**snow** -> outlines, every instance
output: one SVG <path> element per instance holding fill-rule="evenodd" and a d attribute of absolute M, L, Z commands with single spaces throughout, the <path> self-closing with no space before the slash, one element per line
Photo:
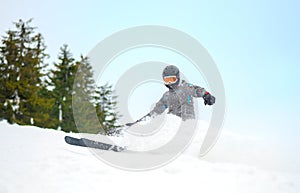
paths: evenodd
<path fill-rule="evenodd" d="M 299 173 L 286 169 L 282 170 L 281 165 L 276 164 L 271 167 L 267 167 L 259 157 L 253 154 L 263 155 L 264 148 L 258 143 L 251 149 L 249 144 L 253 145 L 254 139 L 244 138 L 235 134 L 223 131 L 220 139 L 215 148 L 205 158 L 199 158 L 198 154 L 207 123 L 201 123 L 199 127 L 201 128 L 188 149 L 174 161 L 155 170 L 135 172 L 117 169 L 104 163 L 96 157 L 86 148 L 71 146 L 64 142 L 64 135 L 80 137 L 80 134 L 67 134 L 61 131 L 42 129 L 31 126 L 25 126 L 11 125 L 3 120 L 0 124 L 0 150 L 1 154 L 0 161 L 0 193 L 13 193 L 17 192 L 24 193 L 73 193 L 86 192 L 90 193 L 103 192 L 129 192 L 133 193 L 138 192 L 148 193 L 161 192 L 175 192 L 236 193 L 300 193 Z M 275 162 L 273 152 L 266 153 L 265 161 Z M 249 159 L 243 159 L 246 154 Z M 257 158 L 250 162 L 251 158 Z M 126 155 L 126 151 L 121 153 Z"/>
<path fill-rule="evenodd" d="M 33 126 L 34 122 L 34 118 L 31 117 L 30 120 L 30 122 Z"/>
<path fill-rule="evenodd" d="M 59 104 L 59 121 L 62 121 L 62 106 L 63 105 Z"/>

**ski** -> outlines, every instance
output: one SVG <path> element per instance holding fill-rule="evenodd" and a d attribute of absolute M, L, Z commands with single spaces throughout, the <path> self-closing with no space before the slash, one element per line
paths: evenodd
<path fill-rule="evenodd" d="M 69 136 L 65 136 L 65 141 L 67 144 L 84 147 L 99 149 L 103 150 L 119 152 L 124 150 L 126 148 L 118 146 L 101 142 L 88 139 L 84 138 L 77 138 Z"/>

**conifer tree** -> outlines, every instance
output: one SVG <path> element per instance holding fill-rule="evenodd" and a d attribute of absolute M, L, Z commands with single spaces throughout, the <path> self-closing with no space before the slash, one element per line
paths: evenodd
<path fill-rule="evenodd" d="M 73 116 L 72 107 L 72 95 L 74 94 L 73 89 L 73 84 L 77 68 L 75 64 L 75 60 L 72 56 L 71 52 L 69 50 L 67 45 L 63 45 L 60 50 L 58 58 L 59 62 L 54 64 L 55 68 L 54 70 L 51 70 L 51 74 L 49 78 L 50 79 L 49 86 L 53 87 L 52 95 L 55 100 L 55 106 L 51 112 L 51 114 L 56 120 L 57 128 L 66 131 L 70 131 L 77 132 L 76 127 Z"/>
<path fill-rule="evenodd" d="M 95 106 L 97 114 L 99 120 L 102 124 L 102 126 L 106 133 L 111 131 L 109 130 L 113 130 L 119 126 L 117 122 L 119 115 L 117 111 L 116 113 L 116 96 L 114 96 L 113 92 L 112 87 L 111 85 L 105 84 L 106 85 L 99 86 L 96 91 L 95 100 Z"/>
<path fill-rule="evenodd" d="M 30 26 L 31 20 L 26 22 L 19 20 L 15 25 L 15 30 L 8 30 L 6 34 L 1 41 L 0 48 L 0 120 L 5 119 L 12 123 L 40 126 L 38 127 L 61 129 L 67 132 L 78 132 L 77 128 L 75 124 L 80 128 L 79 132 L 94 133 L 104 133 L 111 128 L 118 127 L 116 123 L 118 115 L 115 111 L 116 102 L 112 91 L 111 86 L 105 85 L 97 87 L 93 79 L 93 71 L 91 66 L 87 57 L 81 56 L 79 61 L 75 61 L 67 45 L 63 45 L 60 50 L 57 63 L 53 63 L 55 68 L 50 71 L 49 81 L 45 81 L 45 74 L 41 73 L 45 69 L 46 65 L 44 60 L 48 55 L 44 53 L 46 48 L 42 34 L 34 32 L 36 28 Z M 75 123 L 74 116 L 74 112 L 78 115 Z"/>
<path fill-rule="evenodd" d="M 74 86 L 74 90 L 76 94 L 74 98 L 73 104 L 75 103 L 76 118 L 76 122 L 80 129 L 80 132 L 95 133 L 100 133 L 105 134 L 109 130 L 118 127 L 117 123 L 118 115 L 115 111 L 116 102 L 116 98 L 113 94 L 112 87 L 107 84 L 97 87 L 94 81 L 92 68 L 89 62 L 87 57 L 81 56 L 81 60 L 77 64 L 77 69 L 78 69 Z"/>
<path fill-rule="evenodd" d="M 74 85 L 75 97 L 73 97 L 73 104 L 74 104 L 73 108 L 75 115 L 76 119 L 76 123 L 80 131 L 78 132 L 91 133 L 104 133 L 102 126 L 98 119 L 95 109 L 95 102 L 94 98 L 95 94 L 95 83 L 93 77 L 93 73 L 92 68 L 87 57 L 80 56 L 80 61 L 76 62 L 77 70 L 76 79 Z"/>
<path fill-rule="evenodd" d="M 46 66 L 44 60 L 48 56 L 45 53 L 46 46 L 45 48 L 44 40 L 41 34 L 35 32 L 35 28 L 30 26 L 31 20 L 25 22 L 21 20 L 15 23 L 15 29 L 7 31 L 1 42 L 0 53 L 0 80 L 1 84 L 0 89 L 0 106 L 1 112 L 0 116 L 12 123 L 25 124 L 30 124 L 46 122 L 49 117 L 44 109 L 51 108 L 51 100 L 46 100 L 40 97 L 40 92 L 43 88 L 43 84 L 42 79 L 45 75 L 40 70 Z"/>

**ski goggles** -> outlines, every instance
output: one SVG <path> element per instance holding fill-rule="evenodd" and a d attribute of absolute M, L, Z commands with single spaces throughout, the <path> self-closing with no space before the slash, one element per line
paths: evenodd
<path fill-rule="evenodd" d="M 167 77 L 163 77 L 164 83 L 167 84 L 172 84 L 176 82 L 177 82 L 177 77 L 175 76 L 165 76 Z"/>

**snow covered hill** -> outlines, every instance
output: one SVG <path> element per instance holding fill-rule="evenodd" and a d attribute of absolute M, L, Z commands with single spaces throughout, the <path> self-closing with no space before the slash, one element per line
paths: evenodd
<path fill-rule="evenodd" d="M 199 134 L 186 152 L 170 164 L 154 170 L 141 172 L 133 172 L 121 170 L 110 166 L 98 159 L 86 148 L 67 145 L 64 141 L 65 132 L 45 129 L 29 126 L 9 125 L 3 120 L 0 124 L 0 193 L 69 193 L 124 192 L 134 192 L 152 193 L 156 192 L 223 193 L 300 193 L 299 173 L 287 170 L 276 170 L 278 165 L 264 164 L 264 160 L 268 163 L 273 157 L 265 157 L 261 159 L 253 154 L 263 155 L 259 145 L 249 148 L 253 143 L 247 139 L 241 139 L 232 134 L 224 133 L 214 149 L 207 157 L 199 158 L 197 154 L 200 145 Z M 239 140 L 243 140 L 244 147 L 239 144 Z M 256 161 L 248 161 L 253 157 L 257 158 Z M 266 152 L 266 155 L 272 155 L 272 152 Z M 70 134 L 75 137 L 79 134 Z M 228 155 L 233 155 L 230 159 Z"/>

